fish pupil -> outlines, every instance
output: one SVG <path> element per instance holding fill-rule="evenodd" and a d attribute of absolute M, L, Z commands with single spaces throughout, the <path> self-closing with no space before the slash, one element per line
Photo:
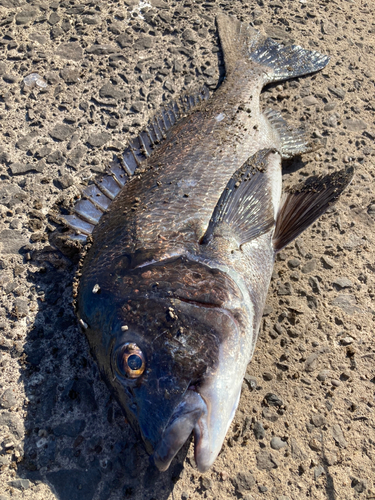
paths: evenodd
<path fill-rule="evenodd" d="M 141 369 L 142 365 L 142 360 L 140 356 L 135 354 L 133 354 L 129 356 L 127 361 L 128 363 L 129 368 L 134 371 Z"/>

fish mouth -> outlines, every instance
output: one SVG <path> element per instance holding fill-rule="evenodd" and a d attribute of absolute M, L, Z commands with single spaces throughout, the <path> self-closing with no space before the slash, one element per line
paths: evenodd
<path fill-rule="evenodd" d="M 217 397 L 212 399 L 212 386 L 209 391 L 203 389 L 201 394 L 195 385 L 191 385 L 186 392 L 182 400 L 175 410 L 153 455 L 154 463 L 160 471 L 166 471 L 169 467 L 171 462 L 178 452 L 186 442 L 193 432 L 194 438 L 194 456 L 197 468 L 202 473 L 208 470 L 215 460 L 221 449 L 225 436 L 232 421 L 240 398 L 241 386 L 233 402 L 229 397 L 229 405 L 225 404 L 226 408 L 223 409 L 223 401 L 217 401 Z M 202 392 L 210 392 L 205 398 Z"/>

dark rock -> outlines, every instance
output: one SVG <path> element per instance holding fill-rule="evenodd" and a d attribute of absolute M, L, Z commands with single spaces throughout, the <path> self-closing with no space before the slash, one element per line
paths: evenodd
<path fill-rule="evenodd" d="M 107 132 L 100 132 L 102 133 L 91 134 L 88 139 L 87 142 L 93 147 L 100 147 L 107 143 L 110 139 L 112 135 Z"/>
<path fill-rule="evenodd" d="M 64 165 L 65 159 L 61 151 L 57 150 L 48 155 L 47 160 L 46 160 L 48 164 L 56 164 L 60 166 Z"/>
<path fill-rule="evenodd" d="M 265 436 L 265 430 L 262 424 L 262 422 L 258 421 L 254 423 L 253 430 L 256 439 L 263 439 Z"/>
<path fill-rule="evenodd" d="M 141 101 L 137 101 L 132 104 L 132 111 L 136 112 L 137 113 L 141 112 L 143 110 L 144 106 L 145 103 Z"/>
<path fill-rule="evenodd" d="M 0 414 L 0 426 L 7 426 L 10 432 L 18 439 L 22 439 L 24 436 L 24 426 L 22 421 L 18 415 L 13 412 L 5 412 Z"/>
<path fill-rule="evenodd" d="M 15 300 L 14 308 L 14 312 L 17 317 L 18 318 L 26 317 L 29 311 L 28 304 L 28 300 L 24 298 L 18 297 Z"/>
<path fill-rule="evenodd" d="M 5 390 L 1 397 L 0 398 L 0 406 L 3 408 L 9 409 L 17 404 L 17 399 L 14 393 L 14 390 L 9 388 L 10 389 Z"/>
<path fill-rule="evenodd" d="M 61 18 L 59 16 L 56 12 L 52 12 L 48 20 L 48 23 L 52 26 L 53 26 L 59 22 Z"/>
<path fill-rule="evenodd" d="M 356 306 L 357 302 L 355 296 L 351 295 L 339 295 L 333 300 L 331 301 L 332 305 L 339 307 L 345 312 L 350 315 L 354 314 L 356 312 L 361 312 L 360 308 Z"/>
<path fill-rule="evenodd" d="M 62 69 L 61 68 L 60 74 L 61 78 L 66 82 L 64 83 L 70 84 L 77 83 L 79 80 L 79 70 L 76 68 L 74 68 L 67 66 Z"/>
<path fill-rule="evenodd" d="M 117 51 L 116 47 L 112 45 L 106 44 L 94 44 L 86 49 L 87 54 L 100 55 L 106 55 L 111 54 Z"/>
<path fill-rule="evenodd" d="M 256 453 L 257 467 L 259 468 L 257 469 L 269 471 L 279 466 L 279 463 L 271 453 L 263 451 Z"/>
<path fill-rule="evenodd" d="M 283 401 L 276 395 L 272 393 L 267 393 L 264 399 L 267 404 L 271 406 L 275 406 L 280 407 L 283 405 Z"/>
<path fill-rule="evenodd" d="M 351 280 L 345 277 L 341 277 L 336 279 L 332 282 L 332 285 L 336 287 L 338 289 L 349 288 L 353 287 L 353 284 Z"/>
<path fill-rule="evenodd" d="M 31 482 L 27 479 L 23 479 L 19 478 L 8 482 L 9 485 L 22 491 L 23 491 L 27 489 L 31 486 Z"/>
<path fill-rule="evenodd" d="M 351 487 L 358 493 L 363 493 L 367 488 L 367 481 L 365 480 L 359 480 L 355 478 L 353 478 L 351 483 Z M 369 498 L 371 498 L 370 496 Z"/>
<path fill-rule="evenodd" d="M 86 148 L 82 145 L 77 145 L 77 147 L 73 149 L 67 160 L 66 165 L 70 167 L 77 168 L 85 154 L 86 150 Z"/>
<path fill-rule="evenodd" d="M 317 377 L 318 380 L 321 381 L 325 381 L 330 375 L 330 371 L 328 370 L 323 370 L 321 371 L 320 371 Z"/>
<path fill-rule="evenodd" d="M 99 469 L 93 467 L 86 470 L 80 470 L 76 469 L 66 470 L 60 470 L 56 472 L 51 472 L 46 475 L 47 479 L 52 485 L 56 491 L 58 497 L 62 500 L 92 500 L 96 492 L 99 483 L 101 479 L 101 473 Z"/>
<path fill-rule="evenodd" d="M 281 296 L 292 295 L 293 291 L 292 285 L 288 282 L 285 283 L 278 286 L 277 291 L 278 295 Z"/>
<path fill-rule="evenodd" d="M 16 14 L 16 24 L 19 25 L 25 25 L 30 23 L 37 16 L 38 12 L 36 9 L 27 8 Z"/>
<path fill-rule="evenodd" d="M 279 417 L 272 409 L 268 408 L 264 408 L 262 411 L 262 416 L 267 420 L 271 422 L 275 422 L 277 421 Z"/>
<path fill-rule="evenodd" d="M 137 50 L 145 50 L 150 48 L 154 45 L 155 39 L 151 37 L 150 37 L 145 36 L 140 38 L 134 42 L 134 48 Z"/>
<path fill-rule="evenodd" d="M 57 187 L 61 189 L 66 189 L 73 185 L 74 183 L 74 178 L 69 174 L 62 174 L 57 180 L 56 178 L 54 182 Z"/>
<path fill-rule="evenodd" d="M 338 87 L 334 87 L 332 86 L 327 89 L 337 97 L 341 99 L 345 99 L 344 98 L 346 94 L 346 91 L 343 89 Z"/>
<path fill-rule="evenodd" d="M 133 41 L 132 37 L 128 34 L 126 33 L 122 33 L 124 34 L 121 34 L 116 38 L 116 42 L 121 46 L 119 47 L 123 48 L 127 47 L 131 45 Z"/>
<path fill-rule="evenodd" d="M 306 274 L 310 273 L 315 270 L 317 261 L 315 259 L 311 259 L 304 264 L 301 270 L 302 272 L 302 273 Z"/>
<path fill-rule="evenodd" d="M 74 420 L 73 422 L 69 422 L 63 423 L 57 426 L 53 429 L 53 434 L 58 437 L 61 436 L 75 437 L 81 433 L 85 429 L 86 423 L 84 420 Z"/>
<path fill-rule="evenodd" d="M 6 229 L 0 232 L 0 250 L 2 254 L 18 254 L 21 248 L 27 244 L 28 240 L 27 236 L 18 231 L 11 229 Z"/>
<path fill-rule="evenodd" d="M 255 484 L 255 479 L 253 475 L 249 472 L 245 471 L 246 472 L 241 472 L 237 473 L 236 477 L 231 479 L 232 482 L 235 488 L 238 493 L 243 494 L 250 490 Z"/>
<path fill-rule="evenodd" d="M 10 166 L 10 170 L 13 175 L 17 175 L 22 174 L 33 171 L 41 172 L 43 169 L 39 163 L 26 163 L 26 164 L 16 162 L 18 163 L 14 163 Z"/>
<path fill-rule="evenodd" d="M 127 94 L 124 90 L 122 90 L 116 86 L 109 83 L 107 83 L 101 88 L 99 92 L 99 96 L 102 98 L 109 98 L 113 99 L 120 100 L 124 99 Z"/>
<path fill-rule="evenodd" d="M 183 32 L 182 36 L 183 40 L 188 43 L 192 45 L 194 45 L 196 42 L 197 44 L 197 37 L 196 33 L 192 29 L 188 28 Z"/>
<path fill-rule="evenodd" d="M 305 366 L 304 368 L 306 372 L 312 372 L 316 370 L 318 366 L 318 362 L 319 354 L 317 353 L 311 353 L 307 358 L 305 362 Z"/>
<path fill-rule="evenodd" d="M 67 42 L 69 43 L 64 43 L 59 46 L 56 52 L 56 56 L 57 55 L 63 59 L 76 61 L 80 61 L 81 60 L 83 56 L 83 52 L 82 48 L 79 43 L 80 42 Z"/>
<path fill-rule="evenodd" d="M 52 148 L 48 146 L 44 146 L 39 150 L 37 151 L 35 156 L 38 158 L 44 158 L 44 157 L 49 155 L 52 151 Z"/>
<path fill-rule="evenodd" d="M 319 282 L 317 278 L 313 276 L 311 276 L 310 278 L 309 276 L 308 282 L 312 289 L 313 293 L 317 294 L 321 294 L 321 291 Z"/>
<path fill-rule="evenodd" d="M 67 139 L 74 133 L 75 129 L 74 127 L 66 124 L 61 123 L 63 124 L 57 124 L 49 133 L 51 137 L 55 139 L 60 141 L 64 141 Z"/>
<path fill-rule="evenodd" d="M 31 133 L 26 135 L 26 136 L 21 137 L 16 143 L 16 147 L 23 151 L 27 151 L 31 145 L 33 141 L 39 134 L 38 132 L 31 132 Z"/>
<path fill-rule="evenodd" d="M 297 442 L 295 438 L 291 437 L 289 442 L 290 446 L 291 455 L 294 460 L 303 461 L 306 459 L 306 453 L 305 453 Z"/>
<path fill-rule="evenodd" d="M 288 266 L 292 269 L 298 268 L 299 267 L 301 263 L 300 259 L 296 258 L 295 258 L 288 260 Z"/>
<path fill-rule="evenodd" d="M 83 16 L 82 19 L 83 24 L 94 25 L 100 24 L 101 20 L 100 16 L 94 15 L 89 15 L 87 16 Z"/>
<path fill-rule="evenodd" d="M 322 261 L 324 268 L 329 269 L 331 269 L 335 267 L 335 262 L 333 260 L 326 256 L 323 256 L 322 259 Z"/>

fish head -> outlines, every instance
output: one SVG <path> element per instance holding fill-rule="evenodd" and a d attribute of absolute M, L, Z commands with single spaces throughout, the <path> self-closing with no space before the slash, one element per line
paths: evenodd
<path fill-rule="evenodd" d="M 195 439 L 195 460 L 200 471 L 207 470 L 218 455 L 237 406 L 248 358 L 243 326 L 244 318 L 241 293 L 233 281 L 222 272 L 184 258 L 175 258 L 134 268 L 129 261 L 119 262 L 104 274 L 91 270 L 83 270 L 78 299 L 78 314 L 86 328 L 86 333 L 102 374 L 135 430 L 141 434 L 147 450 L 154 458 L 155 463 L 160 470 L 166 470 L 174 457 L 193 432 Z M 100 288 L 99 294 L 92 292 Z"/>

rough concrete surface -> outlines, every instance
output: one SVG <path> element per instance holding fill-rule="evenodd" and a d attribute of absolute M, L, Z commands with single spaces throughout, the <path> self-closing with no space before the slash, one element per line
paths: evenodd
<path fill-rule="evenodd" d="M 203 0 L 97 1 L 0 0 L 0 178 L 0 282 L 2 295 L 0 317 L 0 500 L 24 500 L 211 499 L 375 499 L 375 349 L 374 332 L 375 262 L 374 239 L 375 198 L 374 179 L 374 77 L 375 22 L 371 0 Z M 284 43 L 296 43 L 332 56 L 330 64 L 317 74 L 270 86 L 262 94 L 262 106 L 279 110 L 292 126 L 304 125 L 324 148 L 284 164 L 284 185 L 290 185 L 313 174 L 330 172 L 347 164 L 355 165 L 355 178 L 335 207 L 278 256 L 255 356 L 249 366 L 239 407 L 221 453 L 212 468 L 203 475 L 195 470 L 192 446 L 185 446 L 166 473 L 157 472 L 101 380 L 75 318 L 71 302 L 75 263 L 43 250 L 58 226 L 53 216 L 57 205 L 67 210 L 77 196 L 142 127 L 159 106 L 190 87 L 205 83 L 213 91 L 225 73 L 214 18 L 219 10 L 231 14 Z"/>

